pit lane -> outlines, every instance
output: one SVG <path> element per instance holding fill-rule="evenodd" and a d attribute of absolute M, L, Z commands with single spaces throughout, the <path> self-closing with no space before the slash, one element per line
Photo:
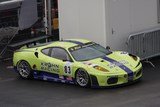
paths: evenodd
<path fill-rule="evenodd" d="M 132 85 L 120 87 L 119 88 L 103 89 L 98 89 L 82 88 L 74 85 L 62 84 L 63 83 L 48 82 L 37 80 L 27 80 L 19 78 L 19 77 L 13 70 L 11 61 L 4 61 L 0 62 L 0 107 L 99 107 L 152 107 L 159 107 L 160 105 L 159 100 L 160 102 L 160 58 L 158 57 L 151 60 L 156 67 L 157 68 L 153 68 L 150 64 L 144 63 L 143 65 L 144 70 L 143 68 L 144 75 L 142 81 L 138 83 Z"/>

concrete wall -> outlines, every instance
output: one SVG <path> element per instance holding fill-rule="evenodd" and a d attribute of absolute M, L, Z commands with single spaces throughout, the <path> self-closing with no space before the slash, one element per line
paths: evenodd
<path fill-rule="evenodd" d="M 126 43 L 128 36 L 132 33 L 136 33 L 147 29 L 151 29 L 160 25 L 157 22 L 157 0 L 59 0 L 60 24 L 60 37 L 63 38 L 86 38 L 94 41 L 99 43 L 104 46 L 109 45 L 114 50 L 127 50 L 127 46 Z"/>

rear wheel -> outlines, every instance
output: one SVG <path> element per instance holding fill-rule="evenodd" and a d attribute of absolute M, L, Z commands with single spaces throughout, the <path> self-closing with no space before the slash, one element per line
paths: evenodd
<path fill-rule="evenodd" d="M 28 62 L 24 61 L 22 61 L 17 64 L 17 68 L 18 72 L 21 77 L 26 79 L 31 77 L 31 68 Z"/>
<path fill-rule="evenodd" d="M 78 85 L 82 87 L 86 87 L 90 86 L 90 79 L 88 74 L 85 70 L 81 69 L 79 69 L 76 73 L 76 81 Z"/>

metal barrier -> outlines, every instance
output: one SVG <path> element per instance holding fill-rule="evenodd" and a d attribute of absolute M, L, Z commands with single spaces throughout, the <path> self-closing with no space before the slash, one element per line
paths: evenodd
<path fill-rule="evenodd" d="M 160 55 L 160 28 L 156 29 L 155 29 L 142 32 L 130 35 L 127 42 L 128 46 L 128 52 L 138 56 L 142 59 L 140 60 L 143 60 L 154 57 Z"/>

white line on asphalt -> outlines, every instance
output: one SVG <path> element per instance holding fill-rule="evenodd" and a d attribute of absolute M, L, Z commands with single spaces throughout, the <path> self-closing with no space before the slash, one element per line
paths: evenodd
<path fill-rule="evenodd" d="M 8 66 L 5 68 L 9 69 L 13 69 L 15 67 L 11 66 Z"/>

